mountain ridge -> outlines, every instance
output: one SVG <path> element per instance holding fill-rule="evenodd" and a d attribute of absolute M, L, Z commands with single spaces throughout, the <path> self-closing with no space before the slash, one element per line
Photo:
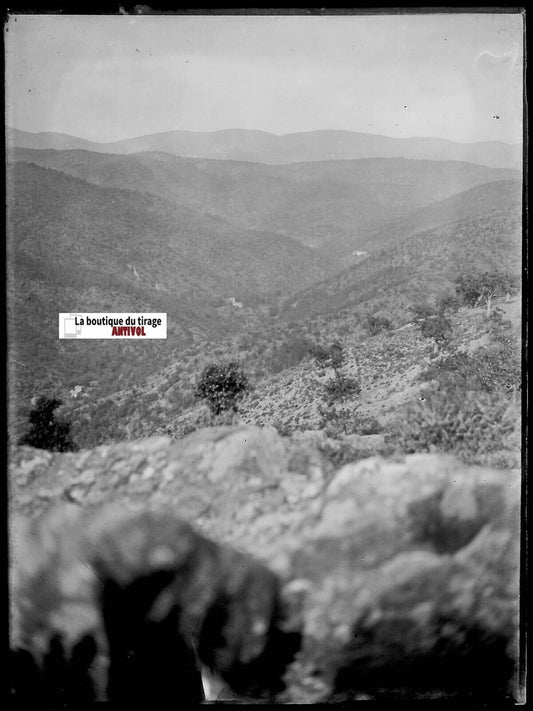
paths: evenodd
<path fill-rule="evenodd" d="M 7 128 L 7 146 L 44 149 L 73 149 L 77 148 L 106 153 L 133 153 L 143 151 L 162 151 L 189 157 L 231 159 L 278 165 L 303 161 L 351 159 L 370 157 L 403 157 L 417 159 L 458 160 L 496 167 L 520 169 L 522 161 L 522 145 L 493 141 L 480 141 L 469 143 L 461 143 L 447 139 L 424 137 L 398 138 L 374 134 L 333 129 L 281 134 L 245 129 L 223 129 L 211 132 L 198 132 L 181 130 L 161 132 L 106 142 L 98 142 L 56 132 L 44 132 L 32 133 L 13 128 Z"/>
<path fill-rule="evenodd" d="M 106 154 L 75 150 L 42 150 L 17 148 L 11 154 L 12 158 L 56 170 L 104 187 L 132 190 L 162 198 L 205 215 L 215 216 L 242 229 L 263 230 L 266 224 L 270 232 L 299 240 L 303 244 L 318 249 L 324 258 L 347 258 L 355 249 L 366 249 L 380 227 L 406 217 L 408 213 L 482 184 L 521 177 L 517 171 L 493 168 L 455 161 L 425 161 L 402 158 L 371 158 L 352 160 L 303 162 L 283 165 L 207 159 L 181 158 L 162 152 L 148 152 L 133 154 Z"/>

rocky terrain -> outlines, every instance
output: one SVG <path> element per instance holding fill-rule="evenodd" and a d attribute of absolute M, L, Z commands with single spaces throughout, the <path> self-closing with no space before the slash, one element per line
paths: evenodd
<path fill-rule="evenodd" d="M 470 702 L 521 699 L 522 687 L 518 663 L 519 640 L 520 477 L 518 472 L 466 466 L 454 458 L 436 454 L 366 459 L 337 469 L 324 459 L 316 445 L 323 433 L 305 432 L 282 438 L 274 428 L 245 425 L 199 430 L 179 441 L 164 437 L 112 444 L 65 455 L 19 446 L 10 451 L 11 633 L 19 698 L 31 699 L 40 689 L 57 701 L 97 698 L 158 700 L 167 692 L 200 700 L 200 664 L 211 673 L 210 698 L 288 703 L 369 699 L 462 699 Z M 29 669 L 36 683 L 27 685 Z M 182 674 L 176 686 L 176 666 Z"/>

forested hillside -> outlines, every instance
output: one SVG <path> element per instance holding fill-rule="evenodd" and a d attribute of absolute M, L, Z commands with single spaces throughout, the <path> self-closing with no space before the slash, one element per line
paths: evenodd
<path fill-rule="evenodd" d="M 108 155 L 85 151 L 41 151 L 16 149 L 14 158 L 66 173 L 103 187 L 127 189 L 164 199 L 212 217 L 216 216 L 236 227 L 277 233 L 318 249 L 327 264 L 334 256 L 342 262 L 357 249 L 374 250 L 382 235 L 390 233 L 391 224 L 409 216 L 430 204 L 494 181 L 520 179 L 520 172 L 451 161 L 388 159 L 342 160 L 299 163 L 281 166 L 271 166 L 259 163 L 181 158 L 164 153 L 144 153 L 132 155 Z M 476 204 L 476 196 L 463 202 Z M 445 217 L 451 218 L 453 207 Z"/>

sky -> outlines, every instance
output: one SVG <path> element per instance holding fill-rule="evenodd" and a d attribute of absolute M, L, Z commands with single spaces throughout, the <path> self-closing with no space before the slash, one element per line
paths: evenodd
<path fill-rule="evenodd" d="M 369 16 L 188 16 L 10 15 L 5 26 L 6 76 L 6 124 L 27 131 L 54 131 L 103 142 L 171 130 L 210 131 L 229 128 L 255 129 L 279 134 L 326 129 L 338 129 L 400 137 L 429 136 L 464 142 L 495 140 L 511 142 L 522 141 L 523 61 L 523 23 L 521 14 L 384 14 Z"/>

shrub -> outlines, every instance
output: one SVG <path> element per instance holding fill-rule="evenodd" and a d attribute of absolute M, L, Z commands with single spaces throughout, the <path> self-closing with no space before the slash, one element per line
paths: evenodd
<path fill-rule="evenodd" d="M 402 452 L 407 453 L 435 451 L 455 454 L 466 463 L 499 466 L 505 461 L 508 466 L 518 466 L 519 454 L 511 439 L 519 433 L 520 413 L 518 403 L 501 392 L 482 392 L 468 391 L 461 387 L 452 387 L 424 394 L 425 399 L 409 405 L 393 427 L 390 438 Z"/>
<path fill-rule="evenodd" d="M 56 419 L 54 412 L 63 402 L 57 398 L 39 397 L 29 415 L 30 428 L 28 432 L 19 439 L 19 444 L 47 450 L 60 452 L 75 451 L 76 447 L 72 439 L 70 431 L 71 425 L 64 421 Z"/>
<path fill-rule="evenodd" d="M 487 392 L 521 390 L 521 366 L 518 351 L 510 349 L 492 349 L 488 347 L 478 349 L 473 355 L 460 352 L 453 353 L 427 369 L 420 375 L 423 380 L 437 380 L 442 387 L 456 386 L 468 390 Z"/>
<path fill-rule="evenodd" d="M 383 427 L 381 423 L 373 416 L 368 416 L 360 415 L 356 418 L 355 427 L 355 433 L 365 435 L 379 434 L 383 431 Z"/>
<path fill-rule="evenodd" d="M 361 388 L 359 381 L 355 378 L 340 374 L 336 377 L 331 379 L 324 384 L 324 393 L 327 400 L 330 404 L 337 401 L 360 394 Z"/>
<path fill-rule="evenodd" d="M 359 434 L 363 435 L 374 434 L 379 434 L 382 430 L 382 426 L 376 418 L 358 413 L 358 404 L 354 407 L 319 407 L 318 410 L 321 416 L 320 429 L 324 429 L 325 433 L 330 437 L 337 438 L 351 434 Z"/>
<path fill-rule="evenodd" d="M 409 310 L 412 312 L 414 320 L 417 321 L 424 320 L 436 314 L 436 308 L 427 303 L 418 303 L 409 307 Z"/>
<path fill-rule="evenodd" d="M 393 326 L 391 320 L 386 317 L 380 315 L 376 316 L 368 314 L 365 320 L 365 326 L 370 335 L 374 335 L 383 331 L 391 331 Z"/>
<path fill-rule="evenodd" d="M 453 293 L 449 293 L 442 296 L 437 300 L 436 305 L 436 312 L 440 314 L 444 314 L 447 312 L 453 313 L 457 312 L 461 304 L 461 299 L 457 295 Z"/>
<path fill-rule="evenodd" d="M 199 379 L 196 389 L 196 397 L 206 400 L 213 415 L 219 415 L 222 411 L 231 409 L 237 412 L 237 400 L 243 396 L 250 388 L 247 377 L 236 360 L 223 364 L 210 364 L 205 367 Z"/>
<path fill-rule="evenodd" d="M 361 447 L 347 441 L 329 440 L 318 442 L 317 447 L 326 460 L 336 469 L 346 464 L 359 461 L 368 458 L 376 456 L 391 456 L 394 452 L 394 447 L 390 444 L 381 444 L 379 448 L 367 446 Z"/>
<path fill-rule="evenodd" d="M 371 448 L 359 448 L 347 442 L 337 441 L 328 441 L 318 444 L 318 449 L 327 461 L 336 469 L 338 469 L 346 464 L 359 461 L 377 455 Z"/>
<path fill-rule="evenodd" d="M 445 344 L 451 336 L 452 328 L 451 322 L 444 315 L 439 315 L 423 321 L 420 326 L 421 335 L 427 338 L 433 338 L 438 345 L 441 346 Z"/>

